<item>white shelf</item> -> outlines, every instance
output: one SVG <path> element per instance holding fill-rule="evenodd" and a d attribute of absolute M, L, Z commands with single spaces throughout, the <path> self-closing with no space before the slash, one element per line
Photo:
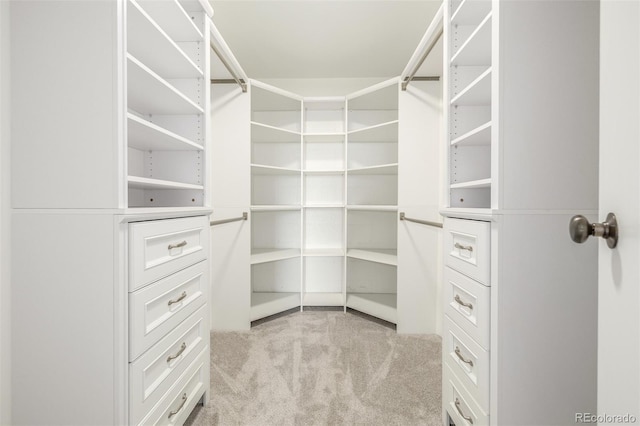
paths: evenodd
<path fill-rule="evenodd" d="M 205 148 L 198 144 L 135 115 L 131 113 L 127 113 L 128 133 L 128 146 L 136 149 L 152 151 L 157 150 L 191 150 L 200 151 Z"/>
<path fill-rule="evenodd" d="M 491 0 L 463 0 L 452 16 L 451 19 L 452 24 L 457 25 L 477 25 L 483 20 L 491 10 Z"/>
<path fill-rule="evenodd" d="M 450 185 L 450 189 L 464 189 L 487 188 L 491 188 L 491 178 L 486 178 L 488 179 L 483 179 L 466 182 L 458 183 Z"/>
<path fill-rule="evenodd" d="M 356 168 L 352 168 L 347 170 L 348 174 L 353 175 L 393 175 L 398 173 L 398 163 L 392 163 L 390 164 L 379 165 L 366 167 Z"/>
<path fill-rule="evenodd" d="M 492 15 L 490 11 L 485 18 L 478 26 L 454 55 L 451 60 L 451 65 L 456 66 L 464 66 L 471 65 L 475 66 L 484 65 L 491 65 L 491 50 L 492 46 L 491 37 L 492 37 L 491 24 Z"/>
<path fill-rule="evenodd" d="M 349 249 L 347 252 L 347 257 L 373 262 L 380 263 L 388 265 L 397 266 L 397 250 L 393 249 Z"/>
<path fill-rule="evenodd" d="M 293 308 L 299 307 L 301 303 L 300 293 L 283 293 L 253 292 L 251 296 L 251 309 L 250 320 L 253 321 L 273 315 Z"/>
<path fill-rule="evenodd" d="M 341 133 L 303 133 L 304 138 L 305 142 L 343 142 L 345 139 L 345 133 L 343 132 Z"/>
<path fill-rule="evenodd" d="M 490 105 L 491 99 L 491 68 L 489 68 L 485 71 L 456 96 L 451 101 L 451 105 L 477 106 Z"/>
<path fill-rule="evenodd" d="M 309 292 L 304 294 L 303 299 L 303 306 L 344 306 L 344 297 L 343 293 L 331 293 Z"/>
<path fill-rule="evenodd" d="M 335 203 L 319 204 L 307 203 L 303 205 L 304 210 L 305 209 L 335 209 L 340 208 L 338 209 L 344 208 L 345 205 L 342 203 Z"/>
<path fill-rule="evenodd" d="M 349 142 L 397 142 L 398 138 L 398 120 L 395 120 L 347 132 L 348 136 Z"/>
<path fill-rule="evenodd" d="M 397 294 L 371 293 L 352 293 L 347 295 L 347 299 L 346 303 L 347 307 L 357 310 L 395 324 L 397 321 Z"/>
<path fill-rule="evenodd" d="M 397 211 L 398 209 L 397 205 L 347 205 L 347 210 L 360 211 Z"/>
<path fill-rule="evenodd" d="M 343 175 L 347 172 L 344 170 L 330 170 L 326 169 L 328 170 L 303 170 L 303 173 L 307 175 Z"/>
<path fill-rule="evenodd" d="M 177 0 L 169 0 L 160 2 L 156 0 L 137 0 L 137 2 L 153 19 L 173 40 L 178 42 L 195 41 L 202 41 L 203 35 L 187 13 Z"/>
<path fill-rule="evenodd" d="M 251 264 L 257 264 L 289 259 L 294 258 L 300 256 L 300 249 L 279 249 L 273 248 L 271 249 L 253 249 L 251 255 Z"/>
<path fill-rule="evenodd" d="M 303 256 L 308 257 L 331 257 L 344 256 L 345 252 L 343 248 L 323 248 L 321 249 L 305 249 L 303 252 Z"/>
<path fill-rule="evenodd" d="M 301 205 L 252 205 L 250 209 L 252 212 L 271 211 L 292 211 L 301 210 Z"/>
<path fill-rule="evenodd" d="M 127 46 L 128 52 L 164 78 L 203 78 L 203 72 L 185 53 L 154 21 L 134 0 L 130 0 L 127 19 Z"/>
<path fill-rule="evenodd" d="M 257 143 L 269 142 L 272 143 L 276 142 L 279 143 L 300 143 L 300 133 L 286 129 L 251 121 L 251 138 L 252 142 Z"/>
<path fill-rule="evenodd" d="M 146 115 L 157 114 L 166 115 L 203 114 L 204 110 L 198 105 L 188 98 L 174 87 L 143 64 L 130 54 L 127 54 L 127 84 L 128 104 L 129 108 Z"/>
<path fill-rule="evenodd" d="M 252 175 L 293 175 L 300 174 L 301 171 L 297 169 L 286 168 L 282 167 L 271 166 L 258 164 L 251 164 Z"/>
<path fill-rule="evenodd" d="M 179 189 L 202 190 L 204 189 L 203 185 L 197 185 L 185 183 L 155 179 L 136 176 L 128 176 L 128 181 L 129 187 L 133 188 L 142 189 Z"/>
<path fill-rule="evenodd" d="M 451 141 L 451 145 L 466 146 L 486 146 L 491 144 L 491 121 L 490 121 L 470 131 Z"/>

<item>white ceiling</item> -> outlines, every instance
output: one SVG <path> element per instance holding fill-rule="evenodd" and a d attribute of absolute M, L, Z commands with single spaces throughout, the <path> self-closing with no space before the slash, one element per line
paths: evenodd
<path fill-rule="evenodd" d="M 248 76 L 257 79 L 306 78 L 343 78 L 392 77 L 400 75 L 425 32 L 440 5 L 440 0 L 215 0 L 211 1 L 214 10 L 213 21 Z"/>

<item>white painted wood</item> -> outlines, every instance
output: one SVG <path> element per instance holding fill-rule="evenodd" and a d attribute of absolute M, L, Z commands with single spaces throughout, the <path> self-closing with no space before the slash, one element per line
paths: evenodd
<path fill-rule="evenodd" d="M 345 306 L 344 296 L 342 292 L 332 293 L 326 292 L 316 293 L 312 293 L 306 292 L 303 296 L 302 306 L 319 306 L 323 307 L 330 306 Z"/>
<path fill-rule="evenodd" d="M 205 186 L 165 180 L 149 178 L 138 176 L 128 176 L 127 180 L 130 188 L 137 189 L 152 189 L 156 188 L 163 189 L 186 189 L 203 190 Z"/>
<path fill-rule="evenodd" d="M 291 309 L 301 306 L 301 295 L 299 291 L 293 292 L 253 292 L 251 296 L 251 321 L 253 321 Z"/>
<path fill-rule="evenodd" d="M 635 421 L 640 418 L 640 300 L 638 259 L 640 255 L 640 246 L 638 238 L 640 201 L 640 185 L 638 141 L 640 137 L 640 128 L 635 118 L 640 114 L 640 82 L 638 76 L 640 72 L 640 8 L 637 2 L 601 2 L 600 9 L 600 139 L 599 221 L 604 220 L 608 212 L 614 212 L 618 218 L 620 238 L 615 250 L 608 249 L 604 241 L 587 241 L 591 245 L 597 245 L 599 250 L 598 287 L 598 316 L 597 415 L 633 415 Z"/>
<path fill-rule="evenodd" d="M 451 99 L 451 104 L 455 106 L 460 105 L 470 106 L 481 105 L 489 105 L 491 98 L 491 68 L 489 68 L 458 93 L 458 95 Z"/>
<path fill-rule="evenodd" d="M 467 25 L 476 24 L 485 18 L 491 10 L 491 0 L 462 0 L 460 3 L 458 8 L 454 10 L 451 16 L 451 22 L 455 25 Z"/>
<path fill-rule="evenodd" d="M 178 42 L 189 41 L 197 41 L 202 39 L 203 35 L 199 28 L 194 23 L 181 4 L 176 0 L 170 0 L 166 2 L 158 2 L 154 0 L 136 0 L 139 6 L 141 6 L 170 38 Z"/>
<path fill-rule="evenodd" d="M 489 425 L 490 415 L 483 410 L 471 396 L 456 376 L 451 370 L 449 366 L 445 364 L 443 367 L 443 385 L 442 389 L 443 405 L 450 417 L 455 423 L 456 426 L 460 425 L 465 426 L 484 426 Z M 458 405 L 456 407 L 456 401 L 458 401 Z"/>
<path fill-rule="evenodd" d="M 251 264 L 263 263 L 286 259 L 299 257 L 301 253 L 299 249 L 259 249 L 255 248 L 257 249 L 252 249 L 251 258 Z"/>
<path fill-rule="evenodd" d="M 358 259 L 395 266 L 398 264 L 397 253 L 397 249 L 370 249 L 366 250 L 358 249 L 350 249 L 346 252 L 347 257 Z"/>
<path fill-rule="evenodd" d="M 173 151 L 180 150 L 204 150 L 202 145 L 161 127 L 153 123 L 138 117 L 131 113 L 127 113 L 127 125 L 128 143 L 129 147 L 141 150 L 169 150 Z"/>
<path fill-rule="evenodd" d="M 453 55 L 451 58 L 451 65 L 455 66 L 474 65 L 489 65 L 491 62 L 491 38 L 492 32 L 491 23 L 492 14 L 489 12 L 466 40 Z M 482 7 L 487 10 L 487 2 L 477 2 L 480 3 L 485 3 Z M 457 21 L 452 20 L 455 26 Z"/>
<path fill-rule="evenodd" d="M 199 217 L 175 219 L 160 221 L 134 223 L 130 225 L 129 266 L 129 287 L 132 291 L 158 279 L 169 275 L 191 265 L 206 259 L 209 254 L 209 224 L 204 216 Z"/>
<path fill-rule="evenodd" d="M 139 424 L 143 418 L 155 405 L 202 351 L 208 346 L 209 338 L 209 324 L 207 307 L 203 306 L 130 365 L 129 369 L 130 379 L 130 424 Z"/>
<path fill-rule="evenodd" d="M 208 265 L 205 261 L 196 264 L 131 293 L 129 297 L 130 345 L 130 361 L 134 361 L 145 351 L 192 314 L 209 300 L 209 276 Z"/>
<path fill-rule="evenodd" d="M 445 264 L 465 274 L 475 280 L 485 285 L 490 285 L 491 269 L 490 263 L 491 255 L 491 238 L 490 233 L 491 227 L 489 222 L 463 220 L 452 218 L 447 218 L 444 223 L 444 259 Z"/>
<path fill-rule="evenodd" d="M 344 254 L 335 257 L 327 256 L 307 256 L 304 258 L 303 293 L 303 305 L 306 305 L 308 301 L 307 295 L 319 293 L 329 293 L 342 294 L 344 270 Z M 338 305 L 343 307 L 343 302 Z"/>
<path fill-rule="evenodd" d="M 396 294 L 370 293 L 348 293 L 346 303 L 347 307 L 357 310 L 395 324 L 397 320 Z"/>

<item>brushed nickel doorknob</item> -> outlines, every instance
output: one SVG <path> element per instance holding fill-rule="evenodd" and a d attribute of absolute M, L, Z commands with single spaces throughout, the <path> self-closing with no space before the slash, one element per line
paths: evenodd
<path fill-rule="evenodd" d="M 606 221 L 602 223 L 589 223 L 588 219 L 581 215 L 576 215 L 571 218 L 569 226 L 569 232 L 572 240 L 577 243 L 583 243 L 587 240 L 589 236 L 601 237 L 606 240 L 609 248 L 615 248 L 618 240 L 618 233 L 617 220 L 615 214 L 609 213 L 607 216 Z"/>

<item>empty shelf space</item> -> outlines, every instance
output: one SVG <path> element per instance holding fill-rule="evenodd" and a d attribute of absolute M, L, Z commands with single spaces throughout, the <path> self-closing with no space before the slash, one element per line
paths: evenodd
<path fill-rule="evenodd" d="M 344 249 L 340 248 L 323 248 L 319 249 L 305 249 L 303 252 L 303 256 L 310 257 L 321 257 L 334 256 L 332 257 L 343 256 L 345 255 Z"/>
<path fill-rule="evenodd" d="M 300 249 L 283 249 L 271 248 L 269 249 L 253 249 L 251 255 L 251 264 L 256 264 L 276 261 L 288 259 L 293 258 L 300 256 Z"/>
<path fill-rule="evenodd" d="M 397 205 L 348 205 L 346 210 L 361 211 L 397 211 L 398 209 Z"/>
<path fill-rule="evenodd" d="M 136 0 L 139 6 L 152 17 L 155 22 L 175 41 L 179 42 L 190 41 L 202 41 L 203 35 L 188 14 L 177 0 L 170 0 L 160 2 L 156 0 Z"/>
<path fill-rule="evenodd" d="M 452 25 L 477 25 L 483 20 L 491 10 L 492 5 L 490 0 L 463 0 L 453 14 L 451 18 Z"/>
<path fill-rule="evenodd" d="M 393 164 L 388 164 L 372 166 L 356 168 L 352 168 L 348 170 L 348 174 L 355 175 L 392 175 L 398 173 L 398 163 L 391 163 Z"/>
<path fill-rule="evenodd" d="M 344 306 L 344 297 L 343 293 L 339 293 L 337 292 L 333 293 L 315 292 L 306 292 L 303 297 L 303 306 Z"/>
<path fill-rule="evenodd" d="M 491 21 L 492 16 L 489 12 L 487 15 L 453 56 L 451 60 L 451 65 L 455 66 L 466 65 L 491 65 L 491 51 L 492 45 L 491 36 L 492 38 Z"/>
<path fill-rule="evenodd" d="M 203 185 L 199 185 L 177 182 L 157 179 L 141 177 L 137 176 L 128 176 L 128 181 L 129 187 L 133 188 L 144 189 L 189 189 L 202 190 L 204 189 Z"/>
<path fill-rule="evenodd" d="M 393 249 L 349 249 L 347 252 L 347 257 L 379 263 L 395 266 L 397 266 L 397 250 Z"/>
<path fill-rule="evenodd" d="M 397 141 L 398 137 L 398 120 L 394 120 L 379 124 L 354 130 L 348 132 L 348 137 L 350 142 L 382 142 Z"/>
<path fill-rule="evenodd" d="M 203 114 L 204 110 L 198 105 L 131 55 L 127 53 L 127 84 L 128 104 L 130 108 L 142 114 L 146 115 L 159 114 L 163 115 L 194 114 Z"/>
<path fill-rule="evenodd" d="M 460 189 L 487 188 L 491 188 L 491 178 L 482 179 L 471 181 L 452 184 L 450 186 L 451 189 Z"/>
<path fill-rule="evenodd" d="M 397 320 L 397 310 L 396 306 L 397 295 L 392 293 L 352 293 L 347 295 L 347 299 L 346 303 L 347 307 L 357 310 L 395 324 Z"/>
<path fill-rule="evenodd" d="M 203 72 L 186 54 L 135 1 L 131 0 L 128 4 L 127 29 L 127 51 L 164 78 L 203 78 Z"/>
<path fill-rule="evenodd" d="M 272 166 L 257 164 L 251 164 L 251 170 L 253 175 L 293 175 L 300 174 L 300 170 L 281 167 Z"/>
<path fill-rule="evenodd" d="M 272 143 L 276 142 L 279 143 L 287 143 L 285 142 L 299 143 L 301 134 L 298 132 L 261 123 L 255 122 L 251 122 L 251 140 L 255 143 L 267 142 Z"/>
<path fill-rule="evenodd" d="M 455 97 L 451 101 L 451 105 L 463 105 L 468 106 L 475 105 L 479 106 L 484 105 L 489 105 L 491 101 L 491 68 L 489 68 L 480 75 Z"/>
<path fill-rule="evenodd" d="M 451 145 L 467 146 L 490 145 L 491 141 L 491 120 L 451 141 Z"/>
<path fill-rule="evenodd" d="M 136 149 L 152 151 L 157 150 L 203 150 L 204 148 L 200 145 L 183 137 L 130 113 L 127 114 L 128 130 L 128 146 Z"/>
<path fill-rule="evenodd" d="M 301 304 L 300 293 L 288 293 L 284 292 L 280 293 L 276 292 L 253 292 L 251 296 L 251 321 L 253 321 L 294 308 L 299 307 Z"/>

